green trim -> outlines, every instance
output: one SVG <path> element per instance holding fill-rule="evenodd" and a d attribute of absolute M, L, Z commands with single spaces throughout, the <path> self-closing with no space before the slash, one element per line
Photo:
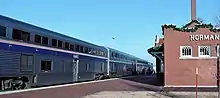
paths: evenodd
<path fill-rule="evenodd" d="M 163 52 L 164 50 L 164 45 L 160 45 L 162 46 L 158 46 L 152 47 L 147 50 L 149 54 L 150 53 L 151 55 L 151 52 Z"/>
<path fill-rule="evenodd" d="M 209 28 L 210 31 L 215 32 L 220 32 L 220 29 L 213 28 L 213 25 L 211 24 L 201 24 L 195 25 L 195 27 L 191 29 L 187 28 L 184 28 L 190 25 L 194 22 L 198 23 L 195 21 L 191 21 L 191 22 L 180 28 L 178 27 L 175 26 L 177 25 L 171 25 L 173 24 L 169 25 L 162 25 L 163 36 L 164 34 L 164 29 L 168 29 L 171 28 L 176 31 L 183 32 L 195 32 L 200 28 Z"/>
<path fill-rule="evenodd" d="M 192 21 L 183 26 L 182 28 L 185 28 L 189 26 L 193 23 L 200 24 L 200 22 L 196 20 L 192 20 Z"/>

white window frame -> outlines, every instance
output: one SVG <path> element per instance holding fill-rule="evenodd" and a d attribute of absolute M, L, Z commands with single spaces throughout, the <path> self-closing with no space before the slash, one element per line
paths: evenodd
<path fill-rule="evenodd" d="M 192 57 L 192 51 L 193 53 L 192 47 L 193 46 L 180 46 L 180 57 Z M 191 55 L 182 55 L 182 49 L 186 47 L 190 47 L 191 49 Z"/>
<path fill-rule="evenodd" d="M 201 45 L 203 46 L 198 46 L 198 56 L 201 57 L 211 57 L 211 47 L 208 45 Z M 201 55 L 200 52 L 200 48 L 203 47 L 208 47 L 209 51 L 208 49 L 209 55 Z"/>

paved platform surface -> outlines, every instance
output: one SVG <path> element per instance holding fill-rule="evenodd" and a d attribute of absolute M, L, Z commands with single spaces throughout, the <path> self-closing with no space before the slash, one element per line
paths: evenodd
<path fill-rule="evenodd" d="M 195 98 L 195 93 L 191 92 L 186 93 L 180 92 L 181 93 L 175 92 L 176 93 L 166 92 L 161 92 L 162 88 L 156 84 L 158 84 L 155 76 L 134 76 L 132 77 L 121 79 L 113 79 L 101 81 L 102 82 L 88 83 L 82 84 L 69 86 L 54 88 L 40 90 L 24 92 L 19 93 L 5 94 L 0 94 L 0 98 Z M 206 95 L 210 95 L 206 97 L 197 97 L 200 98 L 216 98 L 216 93 L 198 93 L 202 96 Z M 193 96 L 188 96 L 188 95 L 192 95 Z"/>
<path fill-rule="evenodd" d="M 195 92 L 171 92 L 167 93 L 163 92 L 145 91 L 105 91 L 101 92 L 94 94 L 82 97 L 83 98 L 196 98 L 195 96 Z M 206 93 L 208 92 L 200 92 L 198 96 L 198 98 L 217 98 L 217 93 L 210 92 Z"/>

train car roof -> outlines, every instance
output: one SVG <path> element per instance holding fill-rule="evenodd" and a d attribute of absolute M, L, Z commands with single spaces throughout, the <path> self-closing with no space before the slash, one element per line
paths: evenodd
<path fill-rule="evenodd" d="M 89 42 L 78 39 L 70 36 L 68 36 L 64 34 L 59 33 L 51 30 L 47 29 L 34 25 L 28 23 L 18 20 L 12 18 L 7 16 L 8 17 L 1 15 L 0 16 L 0 21 L 4 21 L 9 23 L 4 24 L 6 25 L 10 24 L 11 22 L 11 24 L 15 23 L 21 25 L 25 25 L 23 26 L 27 28 L 29 27 L 35 29 L 37 31 L 44 31 L 42 32 L 38 32 L 46 35 L 48 35 L 48 33 L 52 35 L 60 36 L 61 37 L 71 39 L 72 41 L 76 41 L 83 44 L 94 46 L 98 48 L 102 48 L 103 50 L 103 47 L 99 45 L 94 44 Z"/>
<path fill-rule="evenodd" d="M 132 55 L 118 50 L 113 48 L 108 47 L 111 51 L 115 51 L 123 54 L 137 60 L 139 62 L 143 62 L 147 64 L 150 63 L 149 61 L 142 59 Z"/>
<path fill-rule="evenodd" d="M 117 50 L 113 48 L 107 47 L 111 50 L 109 51 L 113 51 L 118 52 L 124 55 L 128 56 L 132 58 L 136 58 L 136 57 L 130 54 Z"/>

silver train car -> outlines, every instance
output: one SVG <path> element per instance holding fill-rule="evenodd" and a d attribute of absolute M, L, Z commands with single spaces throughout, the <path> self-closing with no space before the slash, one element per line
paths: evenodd
<path fill-rule="evenodd" d="M 66 83 L 99 79 L 102 79 L 106 77 L 119 77 L 123 76 L 130 75 L 137 71 L 137 58 L 123 52 L 110 48 L 97 45 L 68 36 L 26 23 L 10 18 L 4 16 L 0 16 L 0 83 L 0 90 L 12 90 L 23 89 L 28 88 L 34 86 L 41 86 Z"/>
<path fill-rule="evenodd" d="M 138 74 L 147 75 L 151 75 L 155 73 L 153 67 L 153 63 L 146 61 L 142 59 L 137 59 L 137 71 L 136 69 L 137 73 Z"/>

